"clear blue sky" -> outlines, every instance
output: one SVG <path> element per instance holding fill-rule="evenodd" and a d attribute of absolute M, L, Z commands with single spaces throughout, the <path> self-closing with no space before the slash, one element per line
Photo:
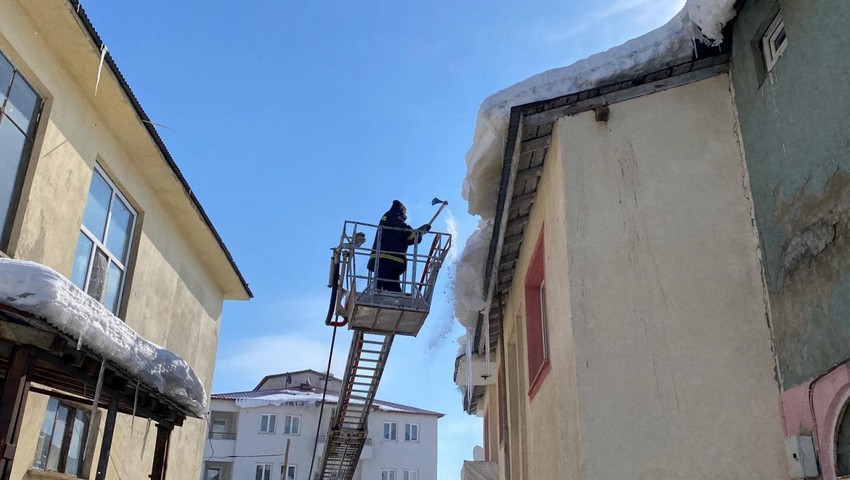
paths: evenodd
<path fill-rule="evenodd" d="M 449 200 L 451 210 L 434 227 L 445 232 L 452 213 L 458 230 L 457 254 L 478 221 L 468 215 L 460 191 L 479 104 L 490 94 L 544 70 L 564 66 L 658 27 L 680 10 L 685 0 L 549 0 L 309 1 L 258 0 L 249 2 L 151 0 L 147 1 L 82 0 L 85 9 L 152 121 L 167 126 L 158 131 L 233 255 L 256 296 L 251 302 L 228 302 L 224 309 L 213 392 L 249 390 L 266 374 L 326 366 L 331 330 L 323 324 L 330 290 L 326 287 L 330 252 L 346 219 L 376 222 L 395 197 L 407 203 L 411 225 L 430 219 L 434 195 Z M 396 339 L 377 397 L 445 413 L 439 424 L 439 480 L 457 480 L 463 459 L 471 459 L 473 445 L 481 442 L 481 420 L 463 413 L 460 396 L 451 380 L 458 337 L 464 333 L 452 316 L 448 269 L 444 269 L 432 312 L 419 337 Z M 348 335 L 341 335 L 332 372 L 340 377 L 348 348 Z"/>

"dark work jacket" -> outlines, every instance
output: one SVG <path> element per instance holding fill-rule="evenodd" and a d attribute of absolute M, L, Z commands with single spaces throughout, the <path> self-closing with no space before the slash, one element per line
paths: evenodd
<path fill-rule="evenodd" d="M 380 229 L 380 252 L 382 261 L 388 261 L 399 262 L 406 267 L 406 254 L 408 246 L 413 244 L 414 242 L 419 243 L 422 239 L 422 235 L 417 235 L 416 231 L 409 231 L 413 228 L 404 222 L 400 211 L 395 209 L 391 209 L 384 214 L 379 223 L 380 227 L 391 227 L 393 228 Z M 378 237 L 373 241 L 372 252 L 367 267 L 370 271 L 374 270 L 375 257 L 378 246 Z M 404 229 L 406 230 L 394 230 L 394 228 Z"/>

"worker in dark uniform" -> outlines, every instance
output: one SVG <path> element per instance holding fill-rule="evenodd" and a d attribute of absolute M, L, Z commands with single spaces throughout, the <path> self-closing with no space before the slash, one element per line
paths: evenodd
<path fill-rule="evenodd" d="M 377 279 L 377 289 L 395 292 L 402 292 L 400 280 L 406 269 L 406 254 L 408 246 L 422 241 L 423 234 L 431 230 L 431 224 L 425 224 L 414 231 L 406 222 L 407 216 L 407 209 L 399 200 L 394 200 L 390 209 L 382 217 L 379 224 L 380 228 L 372 247 L 372 252 L 367 267 L 369 271 L 375 272 Z M 377 272 L 374 271 L 377 262 Z"/>

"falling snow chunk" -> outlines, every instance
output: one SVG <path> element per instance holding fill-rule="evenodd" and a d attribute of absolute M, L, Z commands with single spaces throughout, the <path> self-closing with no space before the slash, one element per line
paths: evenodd
<path fill-rule="evenodd" d="M 455 318 L 467 328 L 475 328 L 479 312 L 487 308 L 483 284 L 484 269 L 492 234 L 501 177 L 502 157 L 505 146 L 511 107 L 545 100 L 619 81 L 692 60 L 694 40 L 717 46 L 723 41 L 722 28 L 735 17 L 734 0 L 688 0 L 683 9 L 664 26 L 609 50 L 591 56 L 566 67 L 558 68 L 541 73 L 496 93 L 485 100 L 480 107 L 472 145 L 466 155 L 467 172 L 463 182 L 462 193 L 468 204 L 468 213 L 481 217 L 477 230 L 468 238 L 463 252 L 457 262 L 453 287 L 455 300 Z"/>
<path fill-rule="evenodd" d="M 166 349 L 146 340 L 95 300 L 52 269 L 33 262 L 0 258 L 0 303 L 32 314 L 73 339 L 81 346 L 137 379 L 143 384 L 181 406 L 196 416 L 201 417 L 206 413 L 206 393 L 204 387 L 191 368 L 183 359 Z"/>

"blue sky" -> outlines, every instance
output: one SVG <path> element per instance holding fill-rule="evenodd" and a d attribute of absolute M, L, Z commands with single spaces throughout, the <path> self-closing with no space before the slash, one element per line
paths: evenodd
<path fill-rule="evenodd" d="M 340 1 L 289 2 L 269 0 L 247 2 L 150 0 L 146 2 L 83 0 L 83 6 L 151 119 L 161 125 L 160 134 L 233 255 L 256 296 L 251 302 L 228 302 L 224 309 L 213 393 L 252 389 L 264 375 L 308 368 L 324 370 L 332 331 L 323 323 L 330 291 L 326 286 L 330 249 L 337 241 L 345 219 L 375 222 L 395 198 L 407 203 L 411 225 L 423 223 L 432 216 L 431 198 L 437 196 L 451 203 L 434 228 L 445 232 L 452 218 L 457 232 L 455 255 L 478 222 L 467 213 L 460 191 L 479 104 L 489 95 L 537 73 L 565 65 L 628 40 L 665 23 L 684 4 L 684 0 L 523 0 Z M 481 420 L 464 414 L 452 377 L 457 338 L 465 332 L 452 318 L 450 268 L 444 268 L 430 317 L 417 338 L 397 338 L 377 397 L 445 413 L 439 424 L 439 480 L 456 479 L 463 459 L 471 459 L 472 446 L 481 442 Z M 340 377 L 348 348 L 348 332 L 340 332 L 332 372 Z"/>

